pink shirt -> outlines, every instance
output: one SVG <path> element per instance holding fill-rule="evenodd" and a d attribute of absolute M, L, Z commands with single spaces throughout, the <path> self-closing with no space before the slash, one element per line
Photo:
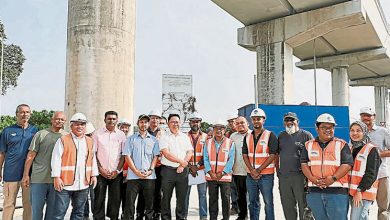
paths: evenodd
<path fill-rule="evenodd" d="M 111 172 L 116 170 L 119 163 L 120 158 L 122 154 L 122 149 L 126 139 L 125 133 L 116 128 L 111 132 L 105 127 L 100 129 L 99 129 L 94 132 L 92 137 L 94 141 L 96 148 L 96 153 L 97 159 L 103 169 L 105 169 Z"/>

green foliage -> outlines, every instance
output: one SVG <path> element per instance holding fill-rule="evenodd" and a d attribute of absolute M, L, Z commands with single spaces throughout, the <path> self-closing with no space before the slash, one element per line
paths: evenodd
<path fill-rule="evenodd" d="M 40 131 L 41 130 L 47 128 L 51 126 L 51 120 L 52 116 L 54 113 L 54 111 L 41 110 L 43 111 L 33 111 L 29 121 L 29 123 L 34 125 L 38 127 Z M 12 125 L 16 123 L 16 118 L 15 116 L 3 115 L 2 117 L 1 115 L 0 127 L 0 131 L 1 131 L 6 127 Z"/>
<path fill-rule="evenodd" d="M 4 43 L 7 38 L 5 32 L 4 25 L 0 22 L 0 40 L 3 39 L 3 43 L 0 48 L 0 58 L 1 56 L 1 50 L 4 45 L 4 57 L 2 83 L 2 89 L 1 94 L 5 96 L 7 89 L 17 86 L 17 80 L 23 70 L 23 65 L 26 59 L 23 53 L 23 51 L 19 46 L 12 44 L 8 45 Z"/>
<path fill-rule="evenodd" d="M 201 130 L 202 132 L 206 132 L 206 130 L 212 125 L 206 122 L 201 122 Z"/>

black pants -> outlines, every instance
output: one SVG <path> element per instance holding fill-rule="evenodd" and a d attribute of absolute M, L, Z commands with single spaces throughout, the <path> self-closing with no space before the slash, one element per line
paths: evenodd
<path fill-rule="evenodd" d="M 247 197 L 246 192 L 247 194 L 246 183 L 246 176 L 234 175 L 233 176 L 233 180 L 235 184 L 237 191 L 237 201 L 239 210 L 238 217 L 240 219 L 245 219 L 247 216 Z"/>
<path fill-rule="evenodd" d="M 161 201 L 162 197 L 161 180 L 161 166 L 155 168 L 156 179 L 155 182 L 154 202 L 153 208 L 154 210 L 154 214 L 156 215 L 161 213 Z M 143 195 L 141 191 L 138 197 L 137 208 L 137 216 L 143 217 L 143 215 L 145 208 L 145 203 Z"/>
<path fill-rule="evenodd" d="M 182 173 L 177 173 L 177 168 L 170 167 L 162 165 L 161 176 L 162 174 L 162 189 L 163 195 L 161 203 L 161 220 L 170 220 L 172 219 L 170 206 L 173 189 L 175 189 L 176 197 L 176 210 L 175 212 L 177 220 L 182 220 L 186 219 L 184 207 L 186 194 L 188 189 L 188 175 L 189 171 L 186 167 Z"/>
<path fill-rule="evenodd" d="M 145 211 L 143 214 L 146 220 L 151 220 L 153 215 L 153 202 L 155 186 L 155 180 L 147 179 L 137 179 L 133 180 L 128 180 L 127 183 L 127 187 L 126 194 L 127 199 L 126 206 L 124 214 L 124 219 L 127 220 L 132 220 L 134 219 L 135 209 L 135 201 L 137 197 L 142 192 L 143 196 L 144 194 L 144 198 L 145 204 L 144 202 Z"/>
<path fill-rule="evenodd" d="M 97 178 L 97 183 L 96 187 L 94 191 L 95 197 L 95 201 L 93 205 L 93 211 L 94 219 L 99 220 L 105 220 L 105 204 L 107 188 L 108 186 L 108 197 L 107 212 L 107 216 L 112 220 L 117 220 L 119 216 L 119 211 L 121 199 L 120 196 L 121 190 L 120 190 L 123 177 L 121 173 L 114 179 L 107 179 L 100 175 Z"/>
<path fill-rule="evenodd" d="M 230 206 L 231 186 L 231 182 L 209 181 L 207 181 L 208 186 L 209 190 L 209 206 L 210 220 L 215 220 L 217 219 L 219 210 L 218 209 L 218 202 L 219 198 L 218 194 L 220 190 L 220 192 L 222 201 L 222 210 L 223 218 L 224 220 L 228 220 L 230 216 Z"/>
<path fill-rule="evenodd" d="M 121 191 L 120 195 L 122 211 L 122 217 L 124 214 L 124 212 L 126 208 L 126 200 L 127 202 L 126 196 L 127 182 L 126 177 L 123 177 L 123 180 L 121 182 Z"/>

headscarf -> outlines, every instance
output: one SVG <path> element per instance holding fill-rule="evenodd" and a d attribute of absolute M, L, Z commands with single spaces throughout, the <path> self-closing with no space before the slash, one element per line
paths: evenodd
<path fill-rule="evenodd" d="M 360 126 L 363 132 L 363 136 L 362 140 L 358 141 L 353 141 L 351 138 L 351 143 L 353 148 L 358 148 L 363 146 L 367 144 L 370 140 L 369 136 L 368 135 L 368 128 L 366 124 L 360 121 L 356 121 L 350 124 L 350 130 L 352 126 L 356 124 L 356 125 Z"/>

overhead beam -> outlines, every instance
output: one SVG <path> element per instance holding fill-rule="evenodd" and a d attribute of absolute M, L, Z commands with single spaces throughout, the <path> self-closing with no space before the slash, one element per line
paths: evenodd
<path fill-rule="evenodd" d="M 352 79 L 349 83 L 350 86 L 389 86 L 390 84 L 390 75 L 387 75 L 383 77 L 374 77 L 364 78 L 353 80 Z"/>
<path fill-rule="evenodd" d="M 387 48 L 376 48 L 378 49 L 373 49 L 362 51 L 357 52 L 338 55 L 332 56 L 320 57 L 316 57 L 316 68 L 328 69 L 336 62 L 342 61 L 345 65 L 349 65 L 349 66 L 369 61 L 387 58 L 390 57 L 387 53 Z M 314 59 L 307 60 L 301 61 L 294 64 L 299 68 L 305 70 L 310 69 L 314 69 Z"/>

